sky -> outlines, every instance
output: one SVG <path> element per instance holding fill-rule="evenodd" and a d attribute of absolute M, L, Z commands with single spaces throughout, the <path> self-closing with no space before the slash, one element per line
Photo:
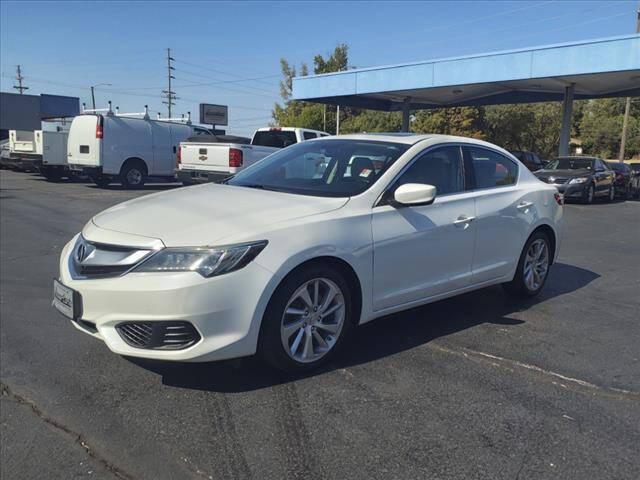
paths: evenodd
<path fill-rule="evenodd" d="M 575 0 L 502 1 L 364 2 L 191 2 L 149 1 L 107 2 L 1 1 L 0 5 L 0 91 L 14 91 L 16 65 L 21 64 L 29 94 L 43 93 L 76 96 L 90 106 L 90 85 L 109 84 L 96 87 L 96 103 L 103 108 L 109 99 L 123 112 L 142 111 L 146 103 L 153 113 L 168 114 L 160 96 L 167 85 L 166 49 L 170 47 L 175 63 L 174 88 L 179 98 L 173 115 L 191 111 L 196 121 L 199 102 L 229 105 L 229 133 L 248 136 L 254 129 L 268 124 L 272 107 L 279 99 L 280 59 L 284 58 L 298 67 L 302 61 L 311 65 L 315 54 L 328 54 L 339 42 L 349 45 L 349 65 L 360 67 L 400 63 L 635 33 L 638 0 L 585 1 Z"/>

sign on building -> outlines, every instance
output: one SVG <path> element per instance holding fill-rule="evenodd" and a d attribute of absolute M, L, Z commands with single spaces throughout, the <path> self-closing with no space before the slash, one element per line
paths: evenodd
<path fill-rule="evenodd" d="M 224 126 L 228 125 L 228 106 L 224 105 L 204 104 L 200 104 L 200 123 L 210 125 L 219 125 Z"/>

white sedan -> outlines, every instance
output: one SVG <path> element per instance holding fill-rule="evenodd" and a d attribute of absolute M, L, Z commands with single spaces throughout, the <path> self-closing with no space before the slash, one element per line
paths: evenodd
<path fill-rule="evenodd" d="M 562 199 L 555 187 L 541 182 L 508 151 L 483 141 L 451 136 L 398 134 L 361 134 L 311 140 L 284 149 L 251 166 L 223 184 L 207 184 L 146 196 L 117 205 L 95 216 L 62 250 L 59 279 L 54 281 L 54 306 L 72 320 L 73 326 L 104 341 L 111 350 L 122 355 L 177 361 L 210 361 L 259 354 L 277 368 L 289 370 L 312 369 L 337 354 L 347 342 L 355 326 L 392 313 L 495 284 L 503 284 L 511 295 L 534 296 L 542 290 L 560 245 L 563 210 Z"/>

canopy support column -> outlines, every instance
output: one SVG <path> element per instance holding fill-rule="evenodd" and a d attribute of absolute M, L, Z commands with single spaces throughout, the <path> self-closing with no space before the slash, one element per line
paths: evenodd
<path fill-rule="evenodd" d="M 402 107 L 402 124 L 401 131 L 404 132 L 409 132 L 410 116 L 410 99 L 408 96 L 404 101 Z"/>
<path fill-rule="evenodd" d="M 569 153 L 572 114 L 574 91 L 575 85 L 573 83 L 565 88 L 562 111 L 562 121 L 559 144 L 559 155 L 568 155 Z"/>

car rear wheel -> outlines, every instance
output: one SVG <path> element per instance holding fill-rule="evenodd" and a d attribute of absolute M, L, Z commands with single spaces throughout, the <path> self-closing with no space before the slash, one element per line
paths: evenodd
<path fill-rule="evenodd" d="M 525 245 L 520 257 L 514 279 L 510 282 L 503 284 L 503 286 L 508 293 L 521 297 L 531 297 L 537 295 L 543 288 L 547 278 L 551 261 L 551 256 L 550 243 L 546 234 L 541 231 L 537 231 L 531 236 Z"/>
<path fill-rule="evenodd" d="M 287 277 L 277 289 L 270 301 L 263 319 L 259 344 L 259 353 L 269 363 L 278 369 L 291 372 L 311 370 L 320 366 L 336 355 L 345 343 L 353 326 L 352 318 L 353 307 L 352 296 L 348 284 L 340 273 L 329 267 L 314 265 L 294 272 Z"/>
<path fill-rule="evenodd" d="M 142 161 L 129 161 L 124 165 L 120 174 L 120 180 L 123 187 L 128 188 L 139 188 L 143 187 L 146 181 L 147 171 Z"/>

